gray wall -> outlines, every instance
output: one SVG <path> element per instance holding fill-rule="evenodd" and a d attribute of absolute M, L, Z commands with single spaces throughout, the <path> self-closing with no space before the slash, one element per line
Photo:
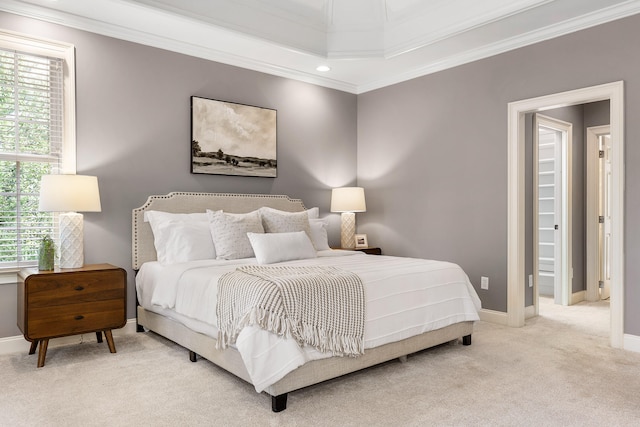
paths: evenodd
<path fill-rule="evenodd" d="M 76 48 L 77 102 L 77 173 L 98 175 L 103 212 L 85 214 L 85 263 L 107 262 L 129 269 L 128 317 L 134 317 L 135 295 L 131 267 L 131 210 L 143 204 L 150 194 L 163 194 L 173 191 L 194 191 L 284 194 L 302 199 L 307 207 L 319 206 L 323 216 L 329 213 L 331 187 L 355 184 L 357 101 L 355 95 L 114 39 L 0 12 L 0 28 L 41 36 L 74 44 Z M 268 178 L 190 175 L 190 95 L 277 109 L 278 178 Z M 0 337 L 20 335 L 16 326 L 15 285 L 0 285 Z M 339 245 L 339 217 L 333 214 L 331 240 Z"/>
<path fill-rule="evenodd" d="M 464 267 L 478 290 L 481 275 L 490 277 L 489 291 L 479 290 L 484 308 L 506 311 L 507 189 L 507 102 L 620 80 L 625 80 L 626 114 L 625 333 L 640 335 L 640 314 L 633 309 L 640 303 L 640 263 L 634 262 L 640 255 L 640 204 L 639 199 L 640 165 L 640 122 L 632 119 L 640 114 L 640 57 L 633 42 L 640 34 L 640 15 L 357 96 L 27 19 L 0 13 L 0 27 L 73 43 L 77 46 L 78 172 L 99 175 L 104 212 L 85 215 L 86 261 L 130 266 L 130 211 L 144 202 L 147 196 L 177 190 L 288 194 L 328 212 L 331 187 L 356 183 L 366 189 L 368 212 L 358 214 L 359 232 L 368 234 L 370 244 L 382 247 L 385 253 L 455 261 Z M 276 179 L 189 175 L 189 95 L 196 95 L 278 109 L 278 175 Z M 0 285 L 0 337 L 16 335 L 13 285 Z M 338 243 L 338 217 L 333 215 L 332 241 Z M 129 316 L 133 316 L 133 288 L 130 276 Z"/>
<path fill-rule="evenodd" d="M 514 101 L 621 80 L 625 80 L 625 217 L 625 333 L 640 335 L 640 312 L 634 308 L 640 305 L 640 264 L 636 261 L 640 255 L 640 203 L 638 198 L 640 181 L 640 122 L 634 119 L 640 115 L 640 56 L 631 40 L 640 38 L 640 15 L 634 16 L 399 84 L 363 94 L 358 97 L 358 184 L 366 188 L 368 211 L 359 215 L 359 232 L 373 236 L 370 240 L 383 246 L 385 253 L 450 260 L 459 263 L 467 272 L 478 291 L 485 308 L 506 312 L 507 295 L 507 103 Z M 479 290 L 480 276 L 490 276 L 489 290 Z"/>

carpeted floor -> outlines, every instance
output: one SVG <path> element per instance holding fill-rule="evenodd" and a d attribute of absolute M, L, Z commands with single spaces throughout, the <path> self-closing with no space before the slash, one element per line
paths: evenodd
<path fill-rule="evenodd" d="M 397 426 L 634 426 L 640 424 L 640 354 L 610 348 L 608 344 L 608 309 L 606 303 L 582 304 L 562 309 L 541 301 L 541 316 L 528 320 L 526 327 L 515 329 L 482 322 L 477 323 L 472 345 L 448 344 L 410 356 L 406 363 L 392 362 L 289 394 L 288 410 L 278 414 L 270 412 L 270 397 L 255 392 L 252 387 L 203 359 L 191 364 L 185 350 L 151 333 L 116 336 L 117 354 L 110 354 L 105 343 L 86 342 L 82 344 L 50 347 L 45 368 L 36 369 L 36 355 L 17 354 L 0 357 L 0 425 L 5 426 Z"/>

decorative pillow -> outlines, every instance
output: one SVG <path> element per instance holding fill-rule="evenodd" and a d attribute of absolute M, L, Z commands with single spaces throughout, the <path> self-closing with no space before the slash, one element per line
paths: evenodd
<path fill-rule="evenodd" d="M 154 244 L 157 254 L 157 259 L 160 263 L 168 264 L 205 259 L 214 259 L 216 255 L 213 241 L 209 232 L 209 222 L 206 213 L 177 214 L 159 211 L 146 211 L 143 218 L 150 223 L 154 237 Z"/>
<path fill-rule="evenodd" d="M 209 225 L 210 233 L 215 249 L 217 259 L 236 259 L 253 257 L 254 253 L 250 242 L 247 236 L 247 232 L 260 233 L 264 233 L 264 231 L 259 212 L 255 211 L 245 214 L 236 214 L 207 210 L 207 214 L 209 218 Z"/>
<path fill-rule="evenodd" d="M 249 232 L 247 235 L 259 264 L 269 264 L 273 263 L 300 259 L 315 258 L 317 255 L 316 251 L 307 235 L 303 230 L 296 232 L 270 233 L 257 234 Z"/>
<path fill-rule="evenodd" d="M 295 212 L 290 212 L 282 211 L 267 207 L 263 207 L 259 209 L 265 233 L 278 233 L 289 232 L 304 231 L 310 239 L 312 238 L 309 220 L 309 215 L 307 211 Z"/>
<path fill-rule="evenodd" d="M 309 219 L 311 232 L 311 236 L 312 242 L 314 246 L 317 251 L 325 250 L 329 250 L 330 248 L 328 241 L 328 229 L 329 223 L 327 219 Z"/>

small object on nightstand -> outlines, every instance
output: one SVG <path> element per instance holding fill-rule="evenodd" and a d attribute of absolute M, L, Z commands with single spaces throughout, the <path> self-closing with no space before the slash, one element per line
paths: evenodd
<path fill-rule="evenodd" d="M 36 268 L 21 269 L 18 275 L 17 324 L 27 340 L 31 342 L 30 354 L 34 354 L 39 343 L 37 367 L 44 366 L 49 339 L 59 337 L 95 332 L 99 343 L 101 341 L 104 332 L 111 354 L 116 351 L 111 330 L 123 327 L 126 323 L 126 270 L 108 264 L 96 264 L 70 269 L 59 269 L 48 271 L 40 271 Z"/>
<path fill-rule="evenodd" d="M 53 240 L 50 236 L 47 235 L 42 238 L 41 243 L 39 250 L 38 261 L 38 269 L 41 271 L 49 271 L 54 269 L 55 244 Z"/>
<path fill-rule="evenodd" d="M 372 255 L 382 255 L 382 252 L 380 247 L 363 247 L 361 248 L 333 248 L 335 249 L 344 250 L 359 251 Z"/>

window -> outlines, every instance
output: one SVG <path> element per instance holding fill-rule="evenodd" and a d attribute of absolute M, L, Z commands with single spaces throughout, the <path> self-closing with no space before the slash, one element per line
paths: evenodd
<path fill-rule="evenodd" d="M 0 30 L 0 269 L 6 270 L 37 264 L 39 244 L 42 236 L 49 235 L 55 238 L 55 219 L 52 213 L 38 211 L 38 201 L 40 177 L 45 174 L 75 173 L 75 139 L 73 59 L 73 46 L 37 39 Z"/>

